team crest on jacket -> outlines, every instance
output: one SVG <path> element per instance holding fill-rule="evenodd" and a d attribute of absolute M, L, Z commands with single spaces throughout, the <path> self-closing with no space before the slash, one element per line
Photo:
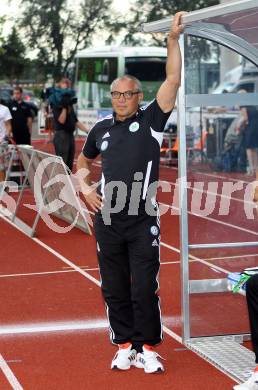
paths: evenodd
<path fill-rule="evenodd" d="M 108 141 L 103 141 L 101 145 L 101 151 L 105 151 L 108 147 Z"/>
<path fill-rule="evenodd" d="M 151 234 L 155 236 L 158 235 L 159 231 L 158 227 L 154 225 L 152 226 L 151 226 L 150 230 Z"/>
<path fill-rule="evenodd" d="M 138 131 L 139 127 L 139 123 L 138 122 L 134 122 L 130 124 L 129 128 L 130 132 L 134 132 Z"/>

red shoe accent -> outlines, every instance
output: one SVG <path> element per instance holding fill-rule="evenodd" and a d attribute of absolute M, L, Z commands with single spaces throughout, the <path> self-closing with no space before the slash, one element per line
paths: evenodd
<path fill-rule="evenodd" d="M 143 345 L 146 350 L 153 351 L 154 350 L 153 346 L 152 346 L 145 344 Z"/>
<path fill-rule="evenodd" d="M 129 342 L 122 344 L 118 344 L 119 349 L 125 349 L 129 348 L 129 346 L 133 345 Z"/>
<path fill-rule="evenodd" d="M 258 373 L 258 366 L 256 366 L 255 370 L 254 368 L 254 373 Z"/>

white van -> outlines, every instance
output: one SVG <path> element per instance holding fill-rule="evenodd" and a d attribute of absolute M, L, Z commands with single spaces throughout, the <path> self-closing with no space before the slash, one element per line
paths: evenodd
<path fill-rule="evenodd" d="M 219 94 L 225 92 L 224 91 L 237 93 L 239 90 L 243 89 L 250 93 L 254 92 L 258 92 L 258 67 L 249 63 L 248 65 L 242 66 L 240 65 L 228 72 L 226 74 L 223 80 L 211 93 Z"/>
<path fill-rule="evenodd" d="M 75 58 L 76 62 L 76 74 L 75 83 L 78 99 L 78 117 L 89 129 L 100 118 L 112 112 L 110 96 L 110 84 L 116 78 L 126 74 L 130 74 L 138 78 L 142 82 L 145 104 L 154 98 L 159 87 L 165 78 L 165 71 L 167 52 L 166 48 L 152 47 L 128 47 L 106 46 L 99 48 L 88 48 L 77 53 Z"/>

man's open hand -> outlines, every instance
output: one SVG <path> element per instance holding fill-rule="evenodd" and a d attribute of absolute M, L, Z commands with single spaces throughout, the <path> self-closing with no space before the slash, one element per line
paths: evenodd
<path fill-rule="evenodd" d="M 95 189 L 83 194 L 86 202 L 91 208 L 92 209 L 96 212 L 102 208 L 102 196 L 97 193 L 96 189 Z"/>

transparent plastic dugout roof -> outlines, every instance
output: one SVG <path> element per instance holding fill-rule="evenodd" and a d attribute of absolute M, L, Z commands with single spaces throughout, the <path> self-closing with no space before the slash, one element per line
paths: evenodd
<path fill-rule="evenodd" d="M 214 93 L 212 88 L 214 81 L 223 84 L 223 66 L 236 67 L 236 58 L 247 70 L 248 60 L 258 67 L 258 0 L 241 0 L 228 2 L 188 13 L 181 18 L 185 28 L 179 39 L 182 58 L 182 77 L 177 99 L 178 137 L 179 141 L 178 158 L 179 193 L 178 198 L 179 219 L 182 319 L 182 340 L 192 349 L 201 351 L 201 345 L 210 342 L 204 355 L 210 361 L 215 358 L 210 356 L 215 339 L 220 342 L 220 355 L 226 356 L 222 340 L 229 335 L 236 343 L 248 337 L 249 326 L 246 303 L 241 294 L 231 294 L 228 283 L 230 274 L 239 272 L 246 267 L 256 266 L 258 259 L 257 219 L 248 217 L 246 209 L 242 212 L 240 207 L 253 206 L 253 202 L 245 197 L 252 179 L 244 174 L 247 166 L 227 169 L 224 165 L 221 169 L 215 164 L 225 162 L 226 142 L 231 130 L 235 133 L 235 126 L 240 116 L 241 107 L 258 108 L 258 90 L 257 76 L 252 76 L 253 90 L 243 87 L 230 90 L 223 87 L 220 92 Z M 153 22 L 144 24 L 143 31 L 147 33 L 165 33 L 170 31 L 173 16 Z M 194 44 L 201 41 L 219 50 L 210 51 L 211 57 L 216 51 L 216 61 L 207 61 L 195 61 L 199 58 Z M 233 196 L 225 196 L 220 189 L 232 184 L 244 183 L 242 190 Z M 235 368 L 226 367 L 225 371 L 238 378 Z M 213 208 L 203 215 L 204 206 L 211 206 L 213 197 Z M 225 201 L 231 201 L 227 209 L 220 205 Z M 236 349 L 237 363 L 242 352 Z M 219 357 L 216 364 L 220 367 L 224 366 Z M 247 84 L 249 76 L 241 79 Z M 213 185 L 219 188 L 218 192 L 212 189 Z M 199 45 L 199 54 L 203 49 L 203 45 Z M 232 55 L 238 54 L 231 63 Z M 231 356 L 225 360 L 230 364 Z M 237 93 L 242 89 L 247 93 Z M 210 154 L 213 147 L 216 152 Z M 242 159 L 238 154 L 238 163 Z"/>
<path fill-rule="evenodd" d="M 239 51 L 238 48 L 240 48 L 241 52 L 254 63 L 258 66 L 258 0 L 243 0 L 239 1 L 233 1 L 228 3 L 210 7 L 204 9 L 191 12 L 184 16 L 182 20 L 185 25 L 185 33 L 191 35 L 202 37 L 212 40 Z M 143 24 L 143 32 L 169 32 L 173 18 L 171 17 L 154 22 Z"/>

